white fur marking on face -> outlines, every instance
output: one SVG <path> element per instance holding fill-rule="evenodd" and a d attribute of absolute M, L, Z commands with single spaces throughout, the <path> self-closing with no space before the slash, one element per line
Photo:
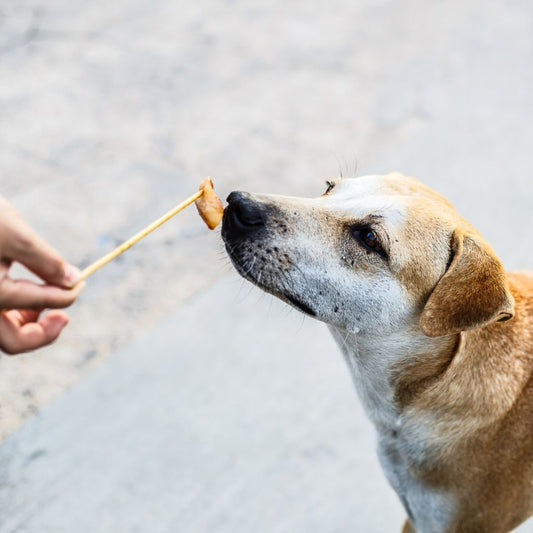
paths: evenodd
<path fill-rule="evenodd" d="M 338 185 L 339 190 L 329 195 L 313 199 L 293 198 L 268 195 L 260 198 L 280 213 L 266 239 L 257 244 L 262 248 L 278 250 L 278 255 L 271 255 L 269 263 L 264 265 L 261 279 L 269 285 L 265 289 L 279 296 L 293 296 L 310 306 L 320 320 L 344 328 L 348 331 L 371 331 L 383 333 L 405 325 L 410 319 L 410 296 L 391 271 L 386 259 L 361 247 L 350 233 L 349 226 L 373 217 L 379 220 L 376 225 L 388 240 L 405 218 L 405 209 L 401 202 L 394 202 L 394 195 L 368 196 L 375 187 L 361 179 L 346 179 Z M 289 232 L 277 231 L 280 219 L 291 228 Z M 251 255 L 262 255 L 261 250 L 256 250 L 253 242 Z M 280 268 L 280 263 L 291 263 L 292 268 Z"/>
<path fill-rule="evenodd" d="M 312 300 L 317 315 L 322 321 L 344 327 L 347 331 L 385 332 L 405 324 L 410 318 L 409 295 L 384 265 L 381 272 L 365 272 L 364 268 L 356 264 L 353 268 L 342 264 L 342 250 L 337 249 L 329 242 L 323 242 L 310 232 L 299 232 L 293 238 L 291 245 L 291 257 L 297 265 L 296 269 L 290 273 L 289 279 L 293 289 Z M 273 240 L 272 246 L 279 246 L 277 242 Z M 286 283 L 287 278 L 280 280 Z"/>
<path fill-rule="evenodd" d="M 342 212 L 347 217 L 353 218 L 358 217 L 363 218 L 369 214 L 378 215 L 383 215 L 386 224 L 397 229 L 406 219 L 406 213 L 405 202 L 402 196 L 390 193 L 382 179 L 376 175 L 362 178 L 341 179 L 330 194 L 321 198 L 323 205 L 326 210 L 330 209 L 334 212 Z"/>

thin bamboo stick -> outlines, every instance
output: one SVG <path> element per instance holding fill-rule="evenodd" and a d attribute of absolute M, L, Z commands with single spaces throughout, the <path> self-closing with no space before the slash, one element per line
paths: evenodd
<path fill-rule="evenodd" d="M 81 273 L 80 281 L 84 280 L 95 272 L 131 247 L 136 243 L 174 216 L 186 207 L 193 203 L 203 195 L 204 191 L 203 189 L 197 192 L 156 220 L 139 232 L 110 252 L 84 269 Z"/>

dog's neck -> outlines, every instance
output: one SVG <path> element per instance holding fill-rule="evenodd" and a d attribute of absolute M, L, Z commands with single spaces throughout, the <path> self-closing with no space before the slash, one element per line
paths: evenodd
<path fill-rule="evenodd" d="M 386 335 L 371 335 L 363 333 L 354 333 L 332 326 L 328 326 L 342 352 L 349 366 L 356 388 L 367 413 L 379 431 L 383 430 L 388 431 L 397 425 L 402 411 L 417 392 L 427 386 L 445 370 L 455 354 L 459 336 L 431 338 L 424 335 L 422 331 L 396 332 Z"/>

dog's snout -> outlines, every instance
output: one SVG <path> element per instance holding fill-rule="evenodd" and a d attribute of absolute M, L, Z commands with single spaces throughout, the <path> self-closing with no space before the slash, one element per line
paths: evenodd
<path fill-rule="evenodd" d="M 235 191 L 230 194 L 227 199 L 228 205 L 225 212 L 224 221 L 226 227 L 236 230 L 243 231 L 252 231 L 264 226 L 265 222 L 265 217 L 262 206 L 248 193 L 239 191 Z"/>

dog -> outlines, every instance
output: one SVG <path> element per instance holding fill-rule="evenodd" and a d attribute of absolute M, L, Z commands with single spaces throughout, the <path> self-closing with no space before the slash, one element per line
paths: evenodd
<path fill-rule="evenodd" d="M 501 533 L 511 531 L 533 513 L 533 272 L 506 273 L 494 251 L 476 229 L 460 215 L 444 197 L 413 178 L 393 173 L 385 175 L 331 180 L 322 196 L 310 199 L 231 192 L 223 218 L 222 237 L 233 265 L 243 277 L 299 310 L 327 324 L 348 363 L 363 406 L 378 432 L 378 456 L 386 477 L 398 495 L 408 515 L 403 533 Z"/>

